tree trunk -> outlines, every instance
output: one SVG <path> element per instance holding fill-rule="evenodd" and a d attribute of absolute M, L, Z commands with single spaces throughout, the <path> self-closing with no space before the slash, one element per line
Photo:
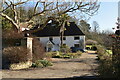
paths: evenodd
<path fill-rule="evenodd" d="M 14 20 L 7 15 L 2 13 L 0 13 L 0 15 L 9 21 L 13 24 L 15 29 L 18 30 L 19 30 L 19 28 L 18 24 L 14 22 Z"/>
<path fill-rule="evenodd" d="M 63 40 L 64 34 L 65 22 L 67 21 L 64 21 L 60 30 L 61 43 L 61 46 L 63 46 Z"/>
<path fill-rule="evenodd" d="M 61 32 L 60 36 L 61 34 L 61 46 L 63 46 L 63 38 L 64 32 Z"/>

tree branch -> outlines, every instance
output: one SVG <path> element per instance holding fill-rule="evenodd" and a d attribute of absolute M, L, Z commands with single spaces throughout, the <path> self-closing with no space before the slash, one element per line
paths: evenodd
<path fill-rule="evenodd" d="M 27 0 L 25 1 L 14 4 L 15 6 L 23 4 L 31 0 Z"/>
<path fill-rule="evenodd" d="M 0 15 L 12 23 L 15 27 L 15 29 L 19 30 L 19 27 L 16 22 L 12 21 L 14 20 L 12 19 L 8 16 L 6 14 L 0 13 Z"/>
<path fill-rule="evenodd" d="M 34 11 L 34 13 L 36 13 L 36 9 L 40 1 L 38 1 L 35 6 Z"/>
<path fill-rule="evenodd" d="M 46 28 L 46 26 L 50 20 L 54 20 L 56 18 L 50 17 L 48 17 L 48 18 L 43 25 L 39 27 L 39 28 L 34 30 L 24 31 L 24 33 L 34 33 L 38 31 L 43 29 L 45 26 Z"/>

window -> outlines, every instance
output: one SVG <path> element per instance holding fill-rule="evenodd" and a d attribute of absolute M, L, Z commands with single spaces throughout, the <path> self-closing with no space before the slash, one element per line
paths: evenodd
<path fill-rule="evenodd" d="M 74 40 L 79 40 L 81 38 L 77 37 L 74 37 Z"/>
<path fill-rule="evenodd" d="M 78 44 L 74 44 L 74 47 L 80 47 L 80 45 Z"/>
<path fill-rule="evenodd" d="M 53 37 L 49 37 L 49 40 L 52 41 L 53 39 Z"/>
<path fill-rule="evenodd" d="M 66 37 L 63 37 L 63 40 L 66 40 Z"/>
<path fill-rule="evenodd" d="M 18 42 L 19 43 L 15 43 L 15 46 L 20 46 L 22 44 Z"/>

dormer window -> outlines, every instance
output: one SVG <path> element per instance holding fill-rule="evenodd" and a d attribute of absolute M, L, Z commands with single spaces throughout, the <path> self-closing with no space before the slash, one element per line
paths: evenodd
<path fill-rule="evenodd" d="M 81 37 L 78 36 L 74 37 L 74 40 L 79 40 L 80 38 Z"/>

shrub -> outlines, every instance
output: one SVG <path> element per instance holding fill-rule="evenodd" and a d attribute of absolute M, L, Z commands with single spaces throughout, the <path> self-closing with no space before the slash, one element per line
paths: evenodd
<path fill-rule="evenodd" d="M 39 60 L 40 63 L 43 64 L 44 67 L 51 66 L 52 66 L 52 63 L 50 61 L 46 60 Z"/>
<path fill-rule="evenodd" d="M 98 73 L 100 77 L 108 77 L 106 78 L 114 77 L 114 72 L 113 74 L 114 70 L 113 72 L 113 66 L 112 61 L 108 60 L 104 60 L 99 62 L 99 66 L 97 68 L 98 72 L 96 73 Z"/>
<path fill-rule="evenodd" d="M 58 51 L 56 52 L 50 52 L 46 53 L 47 58 L 48 57 L 57 58 L 74 58 L 80 56 L 81 56 L 82 52 L 80 51 L 75 52 L 77 53 L 63 53 Z"/>
<path fill-rule="evenodd" d="M 32 64 L 32 67 L 37 67 L 41 68 L 49 66 L 52 66 L 53 65 L 50 61 L 46 60 L 37 60 L 39 61 L 34 61 L 36 62 Z"/>
<path fill-rule="evenodd" d="M 100 45 L 96 45 L 97 49 L 98 59 L 102 60 L 103 58 L 104 60 L 107 55 L 105 53 L 105 48 L 104 47 Z"/>
<path fill-rule="evenodd" d="M 36 68 L 35 67 L 39 68 L 43 68 L 44 67 L 43 64 L 37 61 L 36 62 L 32 64 L 32 67 Z"/>
<path fill-rule="evenodd" d="M 70 54 L 70 58 L 76 58 L 80 56 L 81 56 L 82 52 L 80 51 L 75 52 L 77 53 L 68 53 Z"/>
<path fill-rule="evenodd" d="M 7 47 L 9 48 L 4 48 L 3 53 L 4 58 L 8 59 L 10 63 L 16 63 L 28 61 L 27 60 L 31 57 L 28 55 L 29 51 L 26 47 Z"/>
<path fill-rule="evenodd" d="M 80 56 L 82 55 L 82 52 L 81 51 L 77 51 L 77 55 Z"/>
<path fill-rule="evenodd" d="M 91 49 L 92 50 L 96 51 L 97 49 L 97 47 L 96 46 L 92 46 Z"/>
<path fill-rule="evenodd" d="M 48 52 L 46 53 L 46 57 L 51 58 L 57 55 L 59 55 L 59 52 L 57 51 L 55 52 Z"/>
<path fill-rule="evenodd" d="M 111 54 L 102 46 L 98 45 L 97 48 L 98 58 L 100 59 L 98 69 L 97 67 L 98 73 L 100 76 L 101 77 L 105 77 L 110 78 L 111 77 L 115 77 L 115 73 L 114 75 L 115 72 L 114 67 L 115 65 L 113 63 Z"/>
<path fill-rule="evenodd" d="M 17 39 L 24 38 L 24 34 L 22 32 L 18 33 L 17 30 L 11 29 L 9 30 L 3 30 L 2 37 L 2 38 L 6 39 L 4 38 L 9 39 Z"/>
<path fill-rule="evenodd" d="M 116 58 L 119 56 L 114 56 L 113 59 L 109 59 L 105 60 L 107 59 L 101 60 L 100 59 L 99 65 L 97 69 L 98 71 L 98 75 L 99 73 L 100 77 L 115 78 L 120 78 L 119 74 L 120 76 L 120 59 L 119 61 L 120 58 L 116 60 Z M 115 60 L 114 61 L 114 59 L 115 59 Z"/>
<path fill-rule="evenodd" d="M 60 51 L 64 53 L 68 53 L 72 51 L 71 50 L 67 45 L 64 45 L 60 47 Z"/>
<path fill-rule="evenodd" d="M 38 60 L 43 59 L 45 55 L 45 52 L 44 48 L 40 42 L 37 38 L 34 38 L 33 41 L 33 62 L 37 61 Z"/>

